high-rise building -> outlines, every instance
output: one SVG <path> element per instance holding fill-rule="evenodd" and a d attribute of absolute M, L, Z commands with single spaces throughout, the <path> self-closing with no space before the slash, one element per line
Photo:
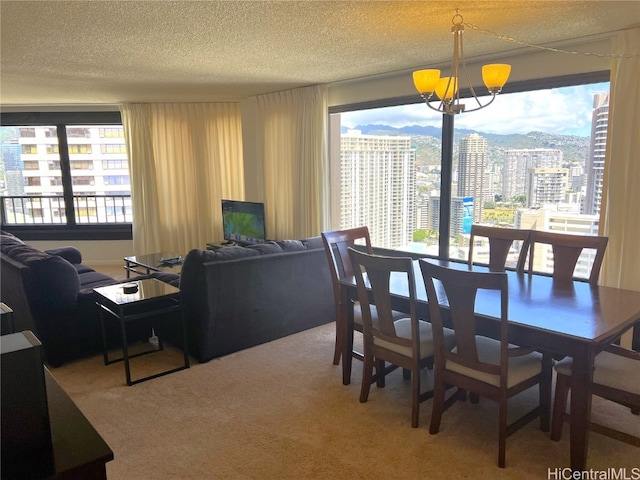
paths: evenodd
<path fill-rule="evenodd" d="M 599 215 L 588 215 L 580 214 L 574 211 L 563 211 L 563 205 L 548 205 L 543 208 L 529 209 L 519 209 L 516 214 L 515 223 L 515 228 L 529 229 L 562 233 L 593 236 L 598 235 L 599 221 Z M 534 256 L 534 263 L 533 270 L 551 273 L 553 268 L 553 251 L 551 245 L 537 244 Z M 574 276 L 582 278 L 588 278 L 595 256 L 595 249 L 585 249 L 581 254 L 575 268 Z"/>
<path fill-rule="evenodd" d="M 67 128 L 67 146 L 76 218 L 76 223 L 112 223 L 120 221 L 131 221 L 130 180 L 128 162 L 122 125 L 79 125 Z M 66 214 L 63 193 L 63 177 L 56 126 L 19 127 L 2 127 L 7 138 L 2 145 L 2 162 L 5 170 L 6 184 L 4 195 L 25 198 L 12 202 L 11 213 L 15 222 L 62 223 Z"/>
<path fill-rule="evenodd" d="M 525 195 L 529 188 L 528 182 L 529 178 L 529 170 L 536 168 L 557 168 L 562 167 L 563 159 L 563 154 L 561 150 L 557 149 L 553 149 L 536 148 L 534 149 L 507 149 L 505 152 L 504 162 L 502 172 L 502 195 L 504 200 L 511 200 L 518 196 Z"/>
<path fill-rule="evenodd" d="M 394 248 L 406 245 L 411 241 L 416 225 L 415 167 L 416 151 L 411 146 L 411 139 L 407 136 L 392 136 L 364 135 L 359 131 L 354 130 L 341 135 L 340 170 L 340 228 L 344 229 L 364 225 L 368 225 L 373 245 Z"/>
<path fill-rule="evenodd" d="M 459 147 L 458 175 L 457 192 L 457 197 L 472 197 L 474 201 L 474 222 L 479 223 L 482 221 L 482 215 L 484 199 L 484 179 L 487 160 L 486 156 L 487 152 L 487 139 L 477 134 L 470 134 L 461 139 Z"/>
<path fill-rule="evenodd" d="M 587 180 L 584 207 L 584 214 L 599 214 L 601 205 L 604 169 L 607 135 L 609 103 L 609 95 L 605 93 L 599 93 L 594 95 L 594 101 L 593 106 L 590 149 L 586 167 Z"/>
<path fill-rule="evenodd" d="M 527 207 L 539 207 L 548 204 L 553 204 L 562 203 L 566 201 L 569 184 L 569 169 L 565 168 L 535 168 L 528 171 L 529 175 L 527 197 Z"/>

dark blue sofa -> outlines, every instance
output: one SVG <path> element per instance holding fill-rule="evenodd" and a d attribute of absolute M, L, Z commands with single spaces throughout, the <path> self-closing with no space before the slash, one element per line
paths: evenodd
<path fill-rule="evenodd" d="M 45 360 L 50 366 L 58 366 L 66 362 L 102 352 L 102 339 L 98 308 L 95 304 L 95 295 L 93 288 L 119 282 L 82 264 L 82 253 L 72 246 L 43 251 L 26 244 L 22 240 L 7 232 L 0 232 L 1 263 L 0 268 L 0 280 L 1 300 L 13 309 L 16 331 L 31 330 L 42 343 Z M 117 326 L 108 321 L 107 333 L 110 344 L 117 344 L 120 339 Z"/>
<path fill-rule="evenodd" d="M 180 287 L 182 309 L 187 330 L 190 354 L 202 362 L 330 322 L 335 321 L 334 297 L 325 253 L 320 236 L 303 240 L 287 240 L 246 247 L 234 246 L 213 251 L 194 249 L 186 255 L 180 275 L 169 273 L 153 274 L 157 278 Z"/>

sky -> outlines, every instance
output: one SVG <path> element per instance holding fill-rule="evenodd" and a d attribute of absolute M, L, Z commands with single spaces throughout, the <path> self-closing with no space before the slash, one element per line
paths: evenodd
<path fill-rule="evenodd" d="M 593 84 L 509 94 L 499 94 L 491 105 L 476 112 L 468 112 L 457 115 L 454 121 L 456 128 L 476 130 L 481 132 L 501 134 L 518 133 L 524 134 L 535 131 L 557 134 L 586 136 L 590 135 L 594 93 L 609 93 L 609 82 Z M 341 117 L 342 125 L 353 128 L 357 125 L 374 124 L 384 124 L 396 127 L 411 125 L 428 125 L 440 127 L 442 123 L 441 114 L 430 109 L 423 103 L 343 113 Z M 463 102 L 471 109 L 473 100 L 468 99 Z"/>

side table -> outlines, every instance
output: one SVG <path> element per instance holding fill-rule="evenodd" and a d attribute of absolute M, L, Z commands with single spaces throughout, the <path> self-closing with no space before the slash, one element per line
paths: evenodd
<path fill-rule="evenodd" d="M 13 311 L 9 306 L 2 302 L 0 302 L 0 334 L 2 335 L 15 333 L 15 323 Z"/>
<path fill-rule="evenodd" d="M 156 279 L 144 279 L 131 282 L 101 287 L 94 289 L 98 296 L 96 303 L 100 307 L 104 363 L 107 365 L 124 360 L 127 386 L 135 384 L 184 369 L 190 367 L 186 330 L 179 302 L 180 289 Z M 184 364 L 179 367 L 134 380 L 131 380 L 130 359 L 138 356 L 152 353 L 163 350 L 163 341 L 159 338 L 159 349 L 154 348 L 130 355 L 127 339 L 127 324 L 145 318 L 167 315 L 174 313 L 178 317 L 181 325 L 184 359 Z M 104 325 L 105 317 L 105 312 L 119 321 L 122 337 L 122 358 L 109 359 Z M 134 291 L 130 291 L 127 287 L 133 287 Z"/>

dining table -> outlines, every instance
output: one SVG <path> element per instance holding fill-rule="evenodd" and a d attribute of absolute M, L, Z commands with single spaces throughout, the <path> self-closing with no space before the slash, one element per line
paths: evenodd
<path fill-rule="evenodd" d="M 585 281 L 558 282 L 548 275 L 507 271 L 509 298 L 509 342 L 552 354 L 556 358 L 567 356 L 573 358 L 570 404 L 570 466 L 572 470 L 584 471 L 586 467 L 591 406 L 591 385 L 593 378 L 595 356 L 624 333 L 640 322 L 640 291 L 636 291 L 591 284 Z M 495 338 L 500 338 L 500 300 L 496 291 L 479 290 L 476 300 L 476 320 L 480 334 Z M 426 261 L 450 268 L 469 270 L 468 264 L 449 260 L 424 258 L 414 260 L 417 297 L 417 311 L 419 318 L 429 320 L 426 291 L 418 262 Z M 338 328 L 343 336 L 342 345 L 348 345 L 347 336 L 353 334 L 349 329 L 347 305 L 349 299 L 357 299 L 355 277 L 347 277 L 340 280 L 343 309 Z M 408 313 L 409 303 L 408 288 L 406 275 L 391 274 L 390 289 L 393 299 L 393 309 Z M 436 284 L 440 305 L 446 310 L 448 305 L 442 287 Z M 488 267 L 473 265 L 472 271 L 488 271 Z M 342 365 L 346 364 L 344 358 L 351 353 L 344 347 Z"/>

